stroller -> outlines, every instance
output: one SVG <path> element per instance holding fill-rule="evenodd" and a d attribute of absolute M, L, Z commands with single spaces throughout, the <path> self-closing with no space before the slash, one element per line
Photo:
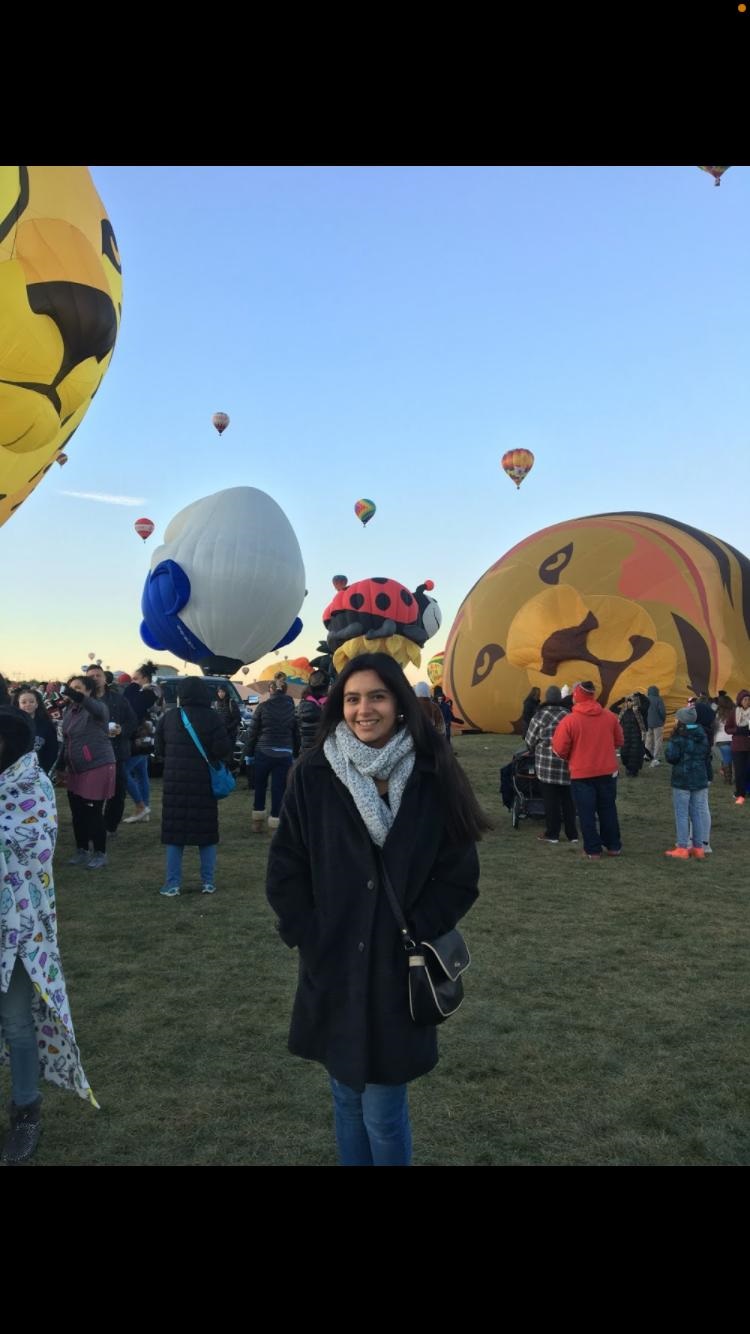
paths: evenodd
<path fill-rule="evenodd" d="M 544 804 L 540 785 L 535 773 L 533 753 L 525 749 L 515 754 L 511 763 L 500 770 L 500 790 L 503 803 L 510 811 L 513 829 L 519 828 L 521 819 L 529 818 L 545 818 Z"/>

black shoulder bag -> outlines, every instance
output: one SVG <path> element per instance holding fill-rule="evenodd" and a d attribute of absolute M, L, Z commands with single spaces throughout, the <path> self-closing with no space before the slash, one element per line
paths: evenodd
<path fill-rule="evenodd" d="M 434 1026 L 443 1022 L 458 1010 L 463 1001 L 464 991 L 461 975 L 470 965 L 471 960 L 468 948 L 459 931 L 455 928 L 431 941 L 415 942 L 411 936 L 386 869 L 384 859 L 378 850 L 377 858 L 383 884 L 398 927 L 401 940 L 409 961 L 408 980 L 409 1006 L 412 1019 L 419 1026 Z"/>

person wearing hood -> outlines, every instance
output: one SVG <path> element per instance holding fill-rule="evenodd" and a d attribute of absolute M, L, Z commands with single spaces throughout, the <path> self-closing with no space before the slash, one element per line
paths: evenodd
<path fill-rule="evenodd" d="M 731 738 L 735 783 L 735 805 L 744 805 L 750 770 L 750 691 L 743 689 L 737 694 L 735 705 L 725 723 L 725 731 Z"/>
<path fill-rule="evenodd" d="M 41 1135 L 40 1075 L 98 1106 L 83 1071 L 73 1029 L 57 940 L 53 859 L 57 833 L 57 815 L 54 788 L 38 764 L 32 720 L 19 710 L 0 707 L 0 958 L 0 1065 L 9 1060 L 11 1079 L 10 1131 L 2 1148 L 2 1162 L 19 1164 L 32 1157 Z"/>
<path fill-rule="evenodd" d="M 185 845 L 199 847 L 202 893 L 211 894 L 215 891 L 215 871 L 219 838 L 218 805 L 212 789 L 208 763 L 227 760 L 231 753 L 231 742 L 221 718 L 213 708 L 210 687 L 201 677 L 187 677 L 180 683 L 177 706 L 164 713 L 157 724 L 154 754 L 164 759 L 161 841 L 166 847 L 166 877 L 159 894 L 167 898 L 181 894 L 182 862 Z M 197 735 L 205 753 L 205 759 L 186 728 L 183 713 Z"/>
<path fill-rule="evenodd" d="M 545 813 L 545 832 L 537 836 L 539 841 L 551 844 L 559 843 L 560 828 L 563 823 L 568 842 L 578 844 L 575 808 L 570 788 L 570 771 L 567 763 L 552 751 L 552 738 L 559 724 L 568 714 L 562 703 L 561 690 L 555 686 L 550 686 L 546 691 L 544 705 L 534 714 L 525 739 L 534 756 L 534 768 L 542 791 Z"/>
<path fill-rule="evenodd" d="M 658 767 L 663 747 L 663 733 L 666 716 L 666 707 L 657 686 L 649 686 L 647 691 L 648 703 L 645 744 L 647 750 L 651 755 L 650 767 Z"/>
<path fill-rule="evenodd" d="M 442 713 L 445 725 L 446 742 L 452 746 L 452 734 L 451 729 L 453 724 L 463 726 L 465 721 L 454 714 L 452 706 L 453 701 L 446 697 L 441 686 L 435 686 L 433 693 L 433 698 Z"/>
<path fill-rule="evenodd" d="M 708 768 L 709 748 L 704 728 L 698 723 L 696 709 L 691 706 L 676 711 L 676 727 L 666 746 L 665 758 L 672 767 L 671 781 L 676 827 L 676 845 L 664 854 L 676 860 L 686 860 L 690 857 L 704 860 L 710 831 L 708 797 Z M 689 827 L 692 827 L 692 845 L 690 845 Z"/>
<path fill-rule="evenodd" d="M 595 699 L 596 687 L 591 681 L 578 683 L 573 692 L 573 710 L 558 725 L 552 737 L 552 751 L 569 764 L 571 778 L 571 789 L 583 835 L 584 855 L 590 860 L 600 860 L 603 847 L 611 857 L 620 855 L 622 848 L 616 805 L 616 773 L 618 765 L 616 747 L 623 745 L 624 737 L 618 718 L 608 709 L 604 709 Z"/>
<path fill-rule="evenodd" d="M 641 710 L 638 704 L 637 697 L 633 695 L 626 698 L 619 714 L 619 719 L 624 739 L 621 750 L 621 760 L 629 777 L 637 777 L 643 765 L 645 752 L 644 738 L 645 730 Z"/>

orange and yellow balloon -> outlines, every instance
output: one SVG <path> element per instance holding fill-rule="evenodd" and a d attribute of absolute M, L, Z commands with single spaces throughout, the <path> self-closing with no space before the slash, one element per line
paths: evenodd
<path fill-rule="evenodd" d="M 517 490 L 530 471 L 534 463 L 534 456 L 531 451 L 524 449 L 508 450 L 502 457 L 501 466 L 505 473 L 515 483 Z"/>
<path fill-rule="evenodd" d="M 120 322 L 122 293 L 121 265 L 115 235 L 86 166 L 4 166 L 0 168 L 0 526 L 18 508 L 54 463 L 82 420 L 110 364 Z"/>

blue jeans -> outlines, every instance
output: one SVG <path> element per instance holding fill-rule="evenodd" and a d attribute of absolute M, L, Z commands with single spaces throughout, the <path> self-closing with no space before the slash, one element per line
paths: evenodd
<path fill-rule="evenodd" d="M 676 825 L 676 842 L 678 847 L 687 848 L 689 840 L 689 821 L 692 826 L 692 846 L 700 848 L 708 842 L 710 827 L 708 820 L 708 787 L 694 791 L 673 787 L 672 794 Z"/>
<path fill-rule="evenodd" d="M 184 849 L 184 845 L 166 845 L 166 856 L 167 858 L 165 887 L 179 888 L 181 883 L 182 861 Z M 203 884 L 213 884 L 217 857 L 218 844 L 199 846 L 201 880 Z"/>
<path fill-rule="evenodd" d="M 728 767 L 731 766 L 732 760 L 732 749 L 731 742 L 717 742 L 716 744 L 721 756 L 721 760 L 722 764 Z"/>
<path fill-rule="evenodd" d="M 137 804 L 149 805 L 150 793 L 150 787 L 148 771 L 148 757 L 144 754 L 132 756 L 125 761 L 125 773 L 128 792 L 133 801 Z"/>
<path fill-rule="evenodd" d="M 336 1137 L 340 1166 L 410 1166 L 412 1146 L 406 1085 L 366 1084 L 361 1094 L 331 1077 L 330 1081 L 333 1095 Z"/>
<path fill-rule="evenodd" d="M 10 1051 L 10 1061 L 12 1096 L 14 1104 L 19 1107 L 28 1106 L 38 1098 L 39 1061 L 36 1032 L 32 1014 L 33 985 L 21 961 L 16 959 L 7 993 L 0 993 L 0 1026 Z"/>
<path fill-rule="evenodd" d="M 622 845 L 616 806 L 616 779 L 610 775 L 571 780 L 571 790 L 580 822 L 585 852 L 589 854 L 600 854 L 603 846 L 613 852 L 619 851 Z"/>
<path fill-rule="evenodd" d="M 279 817 L 286 786 L 286 782 L 293 760 L 292 753 L 274 755 L 255 750 L 255 782 L 253 810 L 258 811 L 265 811 L 267 779 L 271 776 L 271 818 Z"/>

